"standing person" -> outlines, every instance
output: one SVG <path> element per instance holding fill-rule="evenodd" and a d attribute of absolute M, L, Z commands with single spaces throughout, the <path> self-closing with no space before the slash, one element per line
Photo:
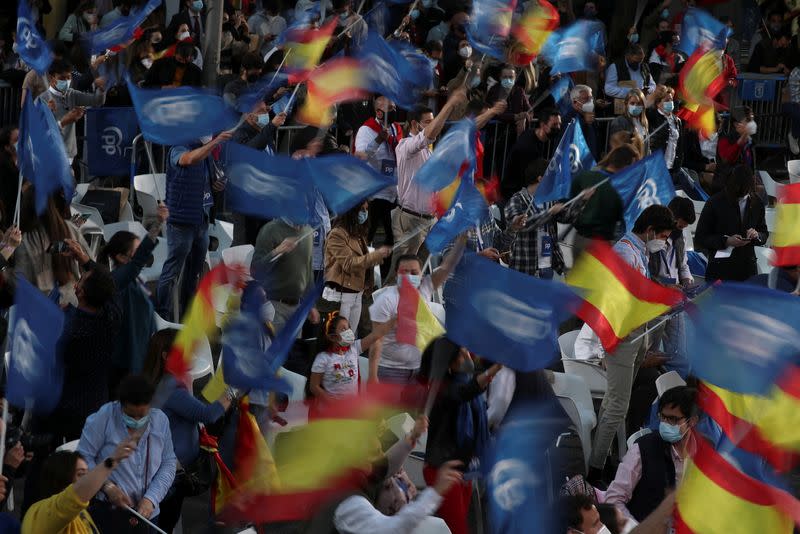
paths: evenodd
<path fill-rule="evenodd" d="M 506 111 L 498 115 L 498 120 L 507 123 L 513 123 L 515 126 L 515 136 L 521 134 L 525 129 L 529 120 L 529 114 L 531 107 L 529 100 L 523 85 L 517 84 L 517 73 L 513 66 L 507 65 L 502 68 L 500 75 L 500 83 L 494 85 L 487 93 L 486 100 L 488 102 L 507 101 L 507 106 Z"/>
<path fill-rule="evenodd" d="M 92 502 L 89 509 L 93 519 L 100 532 L 129 533 L 141 533 L 150 532 L 149 526 L 136 520 L 125 507 L 130 506 L 144 517 L 158 524 L 159 506 L 171 487 L 176 471 L 176 461 L 168 419 L 164 412 L 150 406 L 154 393 L 154 388 L 144 376 L 130 375 L 121 382 L 119 390 L 119 400 L 105 404 L 87 419 L 78 446 L 78 452 L 85 458 L 89 470 L 102 463 L 122 440 L 136 439 L 138 444 L 131 457 L 117 468 L 102 487 L 102 491 Z"/>
<path fill-rule="evenodd" d="M 653 95 L 653 107 L 647 109 L 647 118 L 652 133 L 650 140 L 650 150 L 654 152 L 659 150 L 663 150 L 666 165 L 672 175 L 674 180 L 683 163 L 684 143 L 682 138 L 683 128 L 682 120 L 675 115 L 676 107 L 674 100 L 675 90 L 670 87 L 659 85 Z"/>
<path fill-rule="evenodd" d="M 371 292 L 374 286 L 373 274 L 375 266 L 380 264 L 391 255 L 391 247 L 385 245 L 369 253 L 365 237 L 369 221 L 368 202 L 363 202 L 336 219 L 333 228 L 327 237 L 325 247 L 325 287 L 322 298 L 330 303 L 339 303 L 339 315 L 348 321 L 353 331 L 358 332 L 361 315 L 363 295 L 365 291 Z"/>
<path fill-rule="evenodd" d="M 606 71 L 606 78 L 604 89 L 606 95 L 615 98 L 626 98 L 630 87 L 621 86 L 619 82 L 625 81 L 634 83 L 635 87 L 647 95 L 652 94 L 656 88 L 656 84 L 645 61 L 644 50 L 640 44 L 629 44 L 625 51 L 624 57 L 611 64 Z"/>
<path fill-rule="evenodd" d="M 610 124 L 608 133 L 609 137 L 619 131 L 627 131 L 641 140 L 645 149 L 642 155 L 643 157 L 650 154 L 648 132 L 649 134 L 649 124 L 645 108 L 646 102 L 645 97 L 641 90 L 637 89 L 630 89 L 626 97 L 623 114 L 615 118 Z"/>
<path fill-rule="evenodd" d="M 755 181 L 752 170 L 744 165 L 738 165 L 732 171 L 726 182 L 724 191 L 716 194 L 709 199 L 704 206 L 698 222 L 695 237 L 696 244 L 708 252 L 709 261 L 705 279 L 711 281 L 719 279 L 724 280 L 743 281 L 757 274 L 757 262 L 754 246 L 764 246 L 769 234 L 765 220 L 765 206 L 755 193 Z"/>
<path fill-rule="evenodd" d="M 202 12 L 204 7 L 204 0 L 182 0 L 181 4 L 181 10 L 176 14 L 172 18 L 167 29 L 167 35 L 174 35 L 181 24 L 187 24 L 190 35 L 194 43 L 203 43 L 203 37 L 205 32 L 204 25 L 204 20 Z"/>
<path fill-rule="evenodd" d="M 746 106 L 732 111 L 730 118 L 733 128 L 728 128 L 728 135 L 720 135 L 717 148 L 720 160 L 729 165 L 743 164 L 752 169 L 754 168 L 754 152 L 752 136 L 756 134 L 758 130 L 757 124 L 754 119 L 754 114 L 751 108 Z"/>
<path fill-rule="evenodd" d="M 267 53 L 272 47 L 275 40 L 287 27 L 287 22 L 279 13 L 280 3 L 276 0 L 271 1 L 264 1 L 264 8 L 257 8 L 256 12 L 247 19 L 247 25 L 250 29 L 260 40 L 260 45 L 259 52 L 263 55 Z"/>
<path fill-rule="evenodd" d="M 174 55 L 162 57 L 154 62 L 148 71 L 142 84 L 143 88 L 172 88 L 186 86 L 193 86 L 200 87 L 202 83 L 202 70 L 193 63 L 195 48 L 191 42 L 183 41 L 176 44 Z"/>
<path fill-rule="evenodd" d="M 576 85 L 570 92 L 570 98 L 573 105 L 563 120 L 568 123 L 577 118 L 578 123 L 581 127 L 587 145 L 595 160 L 599 162 L 601 152 L 598 140 L 598 136 L 595 119 L 595 103 L 591 87 L 584 85 Z"/>
<path fill-rule="evenodd" d="M 593 484 L 602 481 L 603 469 L 613 441 L 619 428 L 624 422 L 629 406 L 634 379 L 644 358 L 647 345 L 644 335 L 646 324 L 633 330 L 605 360 L 607 375 L 608 387 L 603 399 L 591 451 L 587 480 Z M 671 212 L 666 206 L 654 205 L 645 209 L 636 220 L 632 229 L 613 246 L 614 250 L 622 260 L 646 278 L 649 274 L 648 270 L 649 254 L 663 249 L 666 240 L 675 229 L 675 222 Z"/>
<path fill-rule="evenodd" d="M 476 373 L 472 355 L 465 349 L 459 347 L 447 338 L 441 337 L 430 343 L 423 356 L 418 379 L 423 386 L 430 387 L 434 381 L 441 380 L 441 385 L 430 412 L 430 423 L 426 447 L 423 475 L 428 485 L 434 485 L 438 472 L 450 460 L 460 461 L 464 470 L 469 470 L 469 465 L 474 458 L 481 458 L 489 442 L 489 434 L 486 403 L 482 394 L 503 366 L 495 363 L 484 372 Z M 472 492 L 472 482 L 466 481 L 454 485 L 445 495 L 436 515 L 445 521 L 453 534 L 468 534 L 469 530 L 467 521 Z M 433 376 L 433 356 L 441 349 L 446 371 L 443 377 Z"/>
<path fill-rule="evenodd" d="M 230 131 L 224 131 L 212 139 L 207 139 L 186 145 L 177 145 L 170 148 L 167 163 L 165 200 L 170 216 L 166 231 L 167 235 L 168 254 L 157 286 L 157 312 L 167 320 L 173 318 L 173 292 L 176 281 L 183 271 L 183 284 L 179 296 L 177 319 L 196 289 L 209 245 L 208 228 L 209 222 L 213 222 L 213 203 L 212 190 L 219 191 L 225 185 L 215 181 L 212 158 L 214 148 L 230 139 L 232 135 Z"/>
<path fill-rule="evenodd" d="M 93 0 L 82 0 L 73 12 L 67 18 L 58 35 L 58 39 L 68 43 L 78 42 L 80 35 L 97 29 L 98 25 L 98 20 L 97 9 Z"/>
<path fill-rule="evenodd" d="M 551 151 L 550 147 L 558 142 L 562 129 L 562 121 L 559 112 L 553 108 L 543 108 L 536 111 L 536 126 L 528 129 L 521 134 L 510 150 L 501 187 L 501 192 L 505 199 L 509 199 L 523 187 L 524 175 L 526 170 L 530 164 L 542 158 L 548 159 Z"/>
<path fill-rule="evenodd" d="M 414 255 L 418 253 L 434 220 L 432 194 L 422 189 L 414 180 L 415 174 L 432 155 L 430 146 L 440 134 L 453 107 L 464 102 L 466 98 L 466 92 L 461 88 L 453 93 L 435 119 L 433 113 L 429 108 L 419 107 L 409 113 L 409 136 L 401 140 L 396 148 L 398 185 L 398 207 L 392 210 L 392 228 L 396 246 L 394 251 L 389 281 L 393 281 L 397 265 L 396 259 L 404 255 Z"/>

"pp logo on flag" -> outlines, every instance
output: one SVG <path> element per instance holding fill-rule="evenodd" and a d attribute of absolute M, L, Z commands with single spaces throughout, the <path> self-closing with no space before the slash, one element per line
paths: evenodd
<path fill-rule="evenodd" d="M 143 112 L 154 124 L 165 126 L 169 125 L 173 126 L 184 123 L 191 123 L 202 111 L 201 103 L 190 100 L 186 100 L 186 96 L 166 96 L 168 97 L 156 98 L 145 105 Z"/>
<path fill-rule="evenodd" d="M 660 204 L 658 196 L 658 188 L 654 179 L 648 178 L 639 189 L 634 200 L 642 211 L 651 206 Z"/>
<path fill-rule="evenodd" d="M 27 382 L 32 383 L 36 380 L 39 373 L 37 364 L 36 347 L 39 345 L 35 336 L 25 319 L 19 319 L 14 328 L 14 333 L 12 345 L 11 363 Z"/>
<path fill-rule="evenodd" d="M 244 163 L 240 163 L 230 167 L 229 174 L 232 176 L 237 176 L 241 177 L 241 182 L 240 187 L 247 193 L 265 197 L 269 196 L 277 203 L 284 201 L 295 201 L 292 188 L 282 186 L 283 178 L 260 170 L 251 165 Z"/>
<path fill-rule="evenodd" d="M 562 58 L 577 58 L 585 56 L 587 47 L 586 43 L 583 39 L 576 37 L 569 37 L 562 40 L 560 44 L 560 51 L 559 53 Z"/>
<path fill-rule="evenodd" d="M 569 148 L 569 161 L 571 173 L 576 174 L 582 167 L 582 163 L 580 155 L 580 150 L 576 144 L 571 144 Z"/>
<path fill-rule="evenodd" d="M 506 459 L 497 462 L 490 473 L 490 483 L 493 488 L 492 495 L 494 500 L 504 511 L 511 512 L 524 503 L 531 494 L 529 490 L 533 490 L 539 483 L 539 479 L 535 475 L 523 461 L 516 459 Z"/>
<path fill-rule="evenodd" d="M 451 223 L 455 216 L 457 210 L 463 210 L 463 206 L 460 201 L 455 203 L 451 209 L 442 217 L 442 220 L 447 223 Z"/>
<path fill-rule="evenodd" d="M 118 127 L 109 126 L 104 129 L 101 138 L 102 143 L 101 147 L 107 155 L 112 156 L 123 153 L 121 146 L 123 135 L 122 131 Z"/>
<path fill-rule="evenodd" d="M 785 350 L 796 352 L 800 346 L 800 335 L 789 325 L 772 317 L 739 306 L 725 305 L 720 305 L 720 316 L 724 317 L 719 323 L 719 338 L 733 351 L 741 358 L 752 364 L 766 367 Z"/>
<path fill-rule="evenodd" d="M 557 172 L 560 170 L 562 151 L 558 146 L 548 166 L 547 171 L 552 173 Z"/>
<path fill-rule="evenodd" d="M 17 22 L 17 34 L 22 42 L 24 43 L 24 47 L 28 49 L 33 49 L 38 47 L 37 41 L 33 34 L 30 21 L 24 17 L 20 17 Z"/>

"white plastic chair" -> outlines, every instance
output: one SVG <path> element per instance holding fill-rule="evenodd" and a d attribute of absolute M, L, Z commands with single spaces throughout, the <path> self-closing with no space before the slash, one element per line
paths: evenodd
<path fill-rule="evenodd" d="M 163 200 L 166 192 L 166 174 L 162 173 L 144 174 L 134 176 L 134 187 L 137 201 L 142 208 L 142 219 L 155 218 L 157 213 L 158 201 Z"/>
<path fill-rule="evenodd" d="M 575 341 L 580 331 L 574 330 L 561 335 L 558 340 L 562 358 L 562 363 L 567 374 L 573 375 L 582 378 L 589 388 L 592 397 L 598 399 L 602 399 L 607 389 L 607 382 L 606 373 L 604 369 L 595 363 L 589 361 L 579 360 L 575 359 L 574 352 Z"/>
<path fill-rule="evenodd" d="M 147 235 L 147 230 L 143 227 L 141 223 L 134 221 L 127 221 L 123 222 L 112 223 L 104 226 L 103 231 L 104 240 L 107 242 L 117 233 L 121 231 L 125 231 L 133 233 L 141 240 Z"/>
<path fill-rule="evenodd" d="M 215 369 L 214 367 L 213 356 L 209 340 L 205 336 L 193 355 L 193 363 L 192 368 L 189 373 L 193 382 L 203 377 L 214 374 Z"/>
<path fill-rule="evenodd" d="M 777 215 L 777 210 L 774 208 L 765 208 L 765 222 L 768 230 L 770 234 L 775 230 L 775 226 Z"/>
<path fill-rule="evenodd" d="M 300 402 L 304 400 L 305 396 L 305 387 L 307 382 L 307 378 L 299 374 L 293 372 L 281 367 L 278 375 L 282 377 L 288 382 L 292 388 L 292 391 L 289 395 L 289 402 Z"/>
<path fill-rule="evenodd" d="M 569 374 L 554 372 L 552 385 L 554 393 L 558 397 L 575 427 L 581 441 L 586 468 L 588 469 L 588 463 L 591 450 L 591 433 L 597 424 L 597 420 L 589 389 L 585 382 L 581 377 Z"/>
<path fill-rule="evenodd" d="M 642 428 L 634 433 L 629 437 L 627 441 L 627 445 L 628 449 L 641 437 L 652 433 L 652 430 L 649 428 Z"/>
<path fill-rule="evenodd" d="M 164 320 L 158 313 L 154 312 L 154 320 L 156 327 L 156 331 L 161 331 L 167 329 L 174 329 L 179 330 L 183 328 L 183 325 L 179 323 L 175 323 Z"/>
<path fill-rule="evenodd" d="M 764 186 L 767 195 L 774 198 L 778 198 L 778 193 L 782 185 L 774 180 L 768 172 L 763 170 L 758 172 Z"/>
<path fill-rule="evenodd" d="M 75 186 L 74 194 L 71 202 L 79 203 L 85 195 L 89 188 L 91 184 L 89 183 L 80 183 Z"/>
<path fill-rule="evenodd" d="M 223 252 L 227 249 L 230 248 L 233 241 L 234 223 L 221 220 L 217 220 L 214 224 L 209 225 L 209 237 L 216 237 L 219 243 L 218 245 L 217 252 Z"/>
<path fill-rule="evenodd" d="M 369 376 L 369 360 L 367 357 L 359 356 L 358 359 L 359 376 L 362 389 L 366 388 Z"/>
<path fill-rule="evenodd" d="M 68 442 L 61 445 L 56 448 L 56 451 L 64 451 L 75 452 L 77 449 L 79 444 L 79 440 L 75 440 Z"/>
<path fill-rule="evenodd" d="M 451 531 L 443 519 L 433 516 L 427 516 L 421 521 L 415 529 L 411 531 L 411 534 L 451 534 Z"/>
<path fill-rule="evenodd" d="M 791 184 L 800 183 L 800 160 L 790 160 L 787 164 L 787 168 Z"/>
<path fill-rule="evenodd" d="M 757 260 L 757 266 L 759 274 L 769 273 L 772 268 L 772 261 L 774 257 L 774 253 L 772 249 L 765 247 L 761 247 L 758 246 L 754 247 Z"/>
<path fill-rule="evenodd" d="M 570 227 L 561 223 L 557 223 L 559 235 L 562 235 L 566 230 L 567 232 L 564 238 L 559 240 L 559 245 L 561 250 L 565 265 L 569 270 L 574 264 L 574 248 L 573 246 L 576 233 L 574 227 Z"/>
<path fill-rule="evenodd" d="M 673 388 L 686 385 L 686 383 L 675 370 L 663 374 L 658 377 L 655 382 L 656 387 L 659 399 L 663 394 L 663 393 Z"/>
<path fill-rule="evenodd" d="M 249 270 L 251 265 L 254 253 L 254 245 L 247 244 L 226 248 L 221 251 L 222 262 L 229 266 L 236 265 L 241 265 L 245 267 Z"/>
<path fill-rule="evenodd" d="M 135 220 L 132 208 L 129 202 L 126 202 L 122 207 L 119 217 L 119 222 L 131 221 Z"/>
<path fill-rule="evenodd" d="M 159 279 L 165 262 L 168 256 L 168 252 L 167 239 L 159 237 L 157 240 L 157 244 L 153 250 L 153 256 L 154 260 L 151 267 L 145 267 L 142 271 L 140 277 L 146 282 L 151 282 Z"/>

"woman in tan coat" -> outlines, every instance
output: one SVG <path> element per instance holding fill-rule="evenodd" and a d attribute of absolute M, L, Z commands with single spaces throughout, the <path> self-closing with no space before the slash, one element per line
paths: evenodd
<path fill-rule="evenodd" d="M 339 304 L 339 315 L 347 318 L 352 330 L 356 333 L 360 319 L 364 290 L 371 290 L 374 284 L 373 275 L 373 268 L 378 265 L 391 254 L 392 248 L 385 245 L 370 253 L 368 249 L 366 239 L 369 226 L 368 221 L 368 203 L 364 201 L 336 219 L 334 225 L 325 242 L 325 288 L 322 296 L 326 301 Z"/>

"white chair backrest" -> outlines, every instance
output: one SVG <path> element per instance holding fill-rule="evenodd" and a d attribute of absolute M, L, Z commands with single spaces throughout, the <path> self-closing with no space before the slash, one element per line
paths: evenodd
<path fill-rule="evenodd" d="M 125 202 L 120 212 L 119 220 L 120 222 L 131 221 L 135 220 L 132 208 L 130 202 Z"/>
<path fill-rule="evenodd" d="M 774 253 L 771 248 L 763 247 L 759 247 L 754 247 L 757 260 L 757 266 L 759 274 L 769 273 L 772 267 L 772 261 L 774 257 Z"/>
<path fill-rule="evenodd" d="M 559 336 L 558 341 L 559 346 L 562 358 L 565 359 L 575 359 L 575 350 L 574 348 L 576 339 L 580 332 L 580 330 L 574 330 L 565 333 Z"/>
<path fill-rule="evenodd" d="M 655 382 L 657 391 L 659 398 L 665 392 L 673 388 L 686 385 L 686 383 L 675 370 L 663 374 L 658 377 Z"/>
<path fill-rule="evenodd" d="M 800 160 L 789 160 L 787 166 L 787 168 L 791 184 L 800 182 Z"/>
<path fill-rule="evenodd" d="M 82 199 L 85 195 L 89 188 L 91 184 L 87 183 L 81 183 L 76 185 L 74 192 L 73 199 L 72 197 L 72 202 L 80 203 Z"/>
<path fill-rule="evenodd" d="M 158 173 L 154 174 L 150 174 L 134 175 L 134 188 L 137 193 L 144 193 L 157 200 L 163 200 L 166 192 L 166 173 Z"/>
<path fill-rule="evenodd" d="M 586 410 L 593 411 L 594 408 L 589 388 L 586 383 L 581 377 L 569 374 L 554 372 L 553 390 L 556 396 L 569 398 L 573 400 L 578 408 Z"/>
<path fill-rule="evenodd" d="M 771 234 L 775 230 L 775 226 L 777 215 L 777 210 L 774 208 L 765 208 L 765 222 L 768 230 Z"/>
<path fill-rule="evenodd" d="M 407 413 L 401 413 L 391 417 L 385 422 L 388 428 L 399 440 L 404 438 L 414 429 L 414 419 Z"/>
<path fill-rule="evenodd" d="M 279 373 L 279 375 L 286 379 L 292 388 L 292 391 L 289 396 L 289 401 L 302 401 L 305 397 L 305 389 L 307 378 L 298 374 L 281 367 Z"/>
<path fill-rule="evenodd" d="M 694 251 L 693 234 L 696 227 L 697 219 L 693 224 L 685 228 L 682 233 L 684 238 L 685 244 L 685 249 L 688 251 Z"/>
<path fill-rule="evenodd" d="M 776 198 L 778 197 L 778 192 L 782 185 L 776 182 L 767 171 L 758 171 L 759 175 L 760 176 L 766 192 L 768 196 Z"/>
<path fill-rule="evenodd" d="M 56 451 L 67 451 L 72 452 L 77 451 L 79 440 L 74 440 L 69 442 L 68 442 L 61 445 L 56 448 Z"/>
<path fill-rule="evenodd" d="M 183 325 L 179 323 L 173 323 L 165 320 L 157 313 L 153 311 L 155 326 L 156 324 L 156 331 L 159 331 L 172 328 L 179 330 L 183 328 Z"/>
<path fill-rule="evenodd" d="M 104 224 L 101 214 L 97 208 L 74 202 L 70 206 L 72 214 L 88 215 L 88 219 L 80 228 L 81 232 L 84 233 L 86 229 L 93 228 L 93 224 L 97 229 L 99 234 L 103 230 Z"/>
<path fill-rule="evenodd" d="M 360 383 L 366 385 L 369 377 L 369 358 L 360 356 L 358 358 L 358 363 Z"/>
<path fill-rule="evenodd" d="M 233 239 L 234 224 L 233 223 L 221 220 L 216 220 L 215 224 L 209 225 L 209 235 L 217 238 L 219 242 L 218 251 L 222 252 L 231 247 Z"/>
<path fill-rule="evenodd" d="M 700 214 L 701 214 L 706 202 L 702 201 L 692 200 L 697 218 L 699 218 Z"/>
<path fill-rule="evenodd" d="M 125 231 L 133 233 L 141 240 L 147 235 L 147 230 L 143 227 L 141 223 L 134 221 L 128 221 L 124 222 L 118 222 L 105 225 L 103 229 L 104 240 L 107 242 L 117 233 L 121 231 Z"/>
<path fill-rule="evenodd" d="M 221 249 L 222 260 L 226 265 L 230 266 L 238 264 L 243 266 L 249 269 L 254 255 L 254 246 L 249 244 Z"/>
<path fill-rule="evenodd" d="M 562 359 L 564 370 L 569 375 L 580 377 L 588 387 L 592 395 L 596 398 L 602 398 L 608 387 L 606 373 L 604 369 L 599 365 L 580 360 L 570 359 Z"/>
<path fill-rule="evenodd" d="M 649 428 L 642 428 L 631 435 L 627 440 L 627 446 L 629 450 L 633 444 L 641 437 L 652 433 L 652 430 Z"/>

